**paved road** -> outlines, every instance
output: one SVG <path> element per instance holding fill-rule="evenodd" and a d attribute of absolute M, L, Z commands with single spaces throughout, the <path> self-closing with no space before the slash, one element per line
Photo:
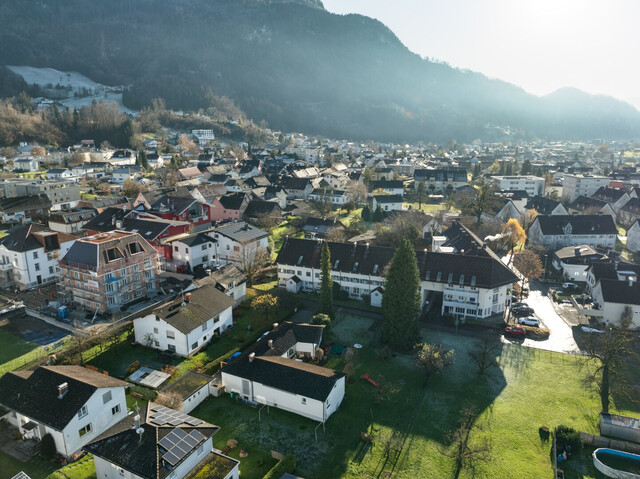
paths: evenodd
<path fill-rule="evenodd" d="M 549 340 L 541 341 L 529 339 L 525 339 L 522 344 L 529 347 L 559 352 L 577 352 L 579 349 L 574 339 L 572 329 L 556 312 L 552 304 L 550 299 L 546 296 L 546 292 L 538 288 L 534 284 L 529 296 L 525 301 L 534 309 L 536 316 L 540 318 L 545 327 L 550 330 Z"/>

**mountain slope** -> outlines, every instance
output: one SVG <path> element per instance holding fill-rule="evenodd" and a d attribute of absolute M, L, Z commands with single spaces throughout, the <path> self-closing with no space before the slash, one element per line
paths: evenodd
<path fill-rule="evenodd" d="M 137 108 L 149 103 L 152 98 L 163 97 L 169 107 L 191 109 L 206 108 L 211 94 L 230 96 L 254 120 L 266 119 L 272 127 L 340 137 L 400 141 L 488 138 L 487 125 L 510 125 L 523 137 L 562 138 L 635 138 L 640 131 L 640 112 L 611 98 L 559 94 L 537 98 L 512 85 L 477 74 L 426 61 L 408 50 L 389 29 L 379 22 L 359 15 L 336 16 L 324 10 L 319 0 L 73 0 L 14 0 L 0 4 L 0 44 L 8 46 L 0 51 L 0 64 L 48 67 L 79 72 L 104 84 L 131 84 L 131 91 L 124 96 L 127 106 Z"/>

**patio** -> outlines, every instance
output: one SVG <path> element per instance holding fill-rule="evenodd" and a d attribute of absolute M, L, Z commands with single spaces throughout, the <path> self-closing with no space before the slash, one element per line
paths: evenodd
<path fill-rule="evenodd" d="M 29 462 L 39 451 L 39 441 L 32 438 L 25 440 L 15 438 L 22 436 L 17 428 L 6 423 L 0 430 L 0 451 L 1 451 L 17 459 L 22 462 Z"/>

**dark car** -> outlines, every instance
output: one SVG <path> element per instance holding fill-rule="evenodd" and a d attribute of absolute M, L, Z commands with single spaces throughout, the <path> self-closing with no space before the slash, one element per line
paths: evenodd
<path fill-rule="evenodd" d="M 515 302 L 511 305 L 512 309 L 513 309 L 525 307 L 529 307 L 529 305 L 525 302 Z"/>
<path fill-rule="evenodd" d="M 516 317 L 523 317 L 530 316 L 534 315 L 535 311 L 532 308 L 528 307 L 521 307 L 519 308 L 515 308 L 512 310 L 512 314 Z"/>
<path fill-rule="evenodd" d="M 522 326 L 514 325 L 510 325 L 505 328 L 504 333 L 504 334 L 508 336 L 523 337 L 526 335 L 526 331 Z"/>

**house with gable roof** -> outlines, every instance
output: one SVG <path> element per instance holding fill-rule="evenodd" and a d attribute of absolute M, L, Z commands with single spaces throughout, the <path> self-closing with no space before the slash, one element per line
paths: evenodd
<path fill-rule="evenodd" d="M 548 249 L 556 250 L 568 246 L 584 245 L 614 249 L 618 230 L 611 215 L 540 215 L 536 217 L 529 230 L 528 237 L 529 244 L 542 246 Z"/>

